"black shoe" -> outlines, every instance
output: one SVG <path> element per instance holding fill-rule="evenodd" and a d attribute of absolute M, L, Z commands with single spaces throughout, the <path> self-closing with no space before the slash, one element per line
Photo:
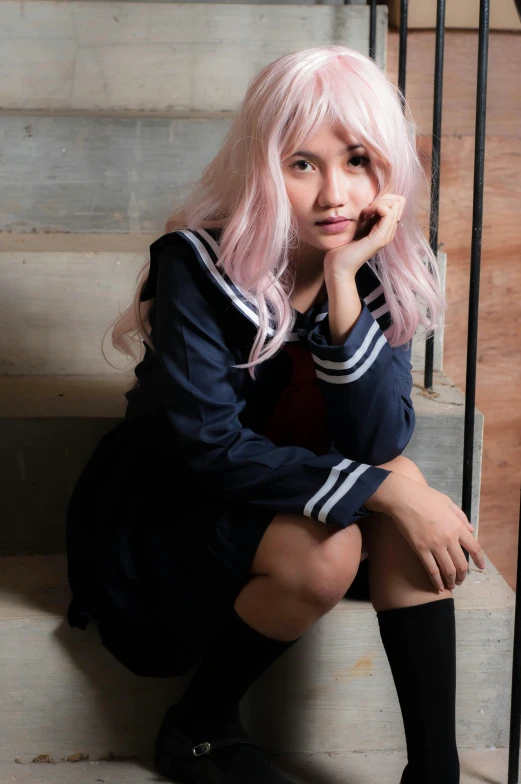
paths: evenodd
<path fill-rule="evenodd" d="M 253 742 L 240 722 L 224 725 L 215 733 L 207 733 L 203 730 L 200 735 L 187 736 L 176 727 L 179 713 L 178 705 L 174 704 L 168 710 L 163 720 L 155 745 L 154 766 L 164 776 L 182 784 L 245 784 L 246 780 L 250 784 L 292 784 L 291 780 L 274 767 L 263 750 Z M 247 744 L 258 749 L 254 768 L 246 774 L 243 769 L 240 776 L 218 765 L 212 755 L 213 750 L 236 744 Z"/>

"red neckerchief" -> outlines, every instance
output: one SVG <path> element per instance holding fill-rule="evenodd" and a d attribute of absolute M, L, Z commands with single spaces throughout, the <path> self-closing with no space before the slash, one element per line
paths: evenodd
<path fill-rule="evenodd" d="M 313 357 L 309 350 L 300 342 L 285 343 L 283 350 L 290 354 L 293 362 L 292 376 L 264 430 L 263 434 L 278 446 L 287 445 L 296 445 L 304 447 L 318 455 L 327 453 L 331 445 L 331 438 L 327 430 L 325 401 L 318 384 Z"/>

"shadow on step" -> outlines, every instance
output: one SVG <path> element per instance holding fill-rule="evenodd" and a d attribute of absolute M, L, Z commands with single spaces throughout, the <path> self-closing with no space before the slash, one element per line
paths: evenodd
<path fill-rule="evenodd" d="M 76 711 L 82 714 L 83 736 L 88 739 L 87 746 L 91 760 L 106 757 L 120 759 L 138 758 L 144 765 L 151 761 L 154 743 L 164 714 L 171 704 L 178 701 L 192 675 L 192 671 L 182 676 L 166 678 L 154 678 L 135 675 L 126 668 L 102 645 L 99 632 L 95 624 L 91 623 L 84 631 L 70 627 L 64 618 L 55 629 L 54 635 L 68 661 L 68 668 L 75 673 L 72 699 L 76 704 Z"/>
<path fill-rule="evenodd" d="M 178 677 L 156 678 L 135 675 L 120 663 L 102 644 L 97 627 L 92 623 L 84 630 L 69 627 L 66 615 L 71 596 L 66 577 L 66 560 L 64 556 L 12 557 L 3 558 L 0 586 L 4 608 L 4 621 L 12 620 L 18 636 L 16 643 L 16 672 L 24 672 L 24 700 L 21 717 L 27 738 L 35 737 L 24 751 L 24 761 L 29 761 L 46 750 L 57 760 L 72 754 L 88 754 L 91 760 L 135 758 L 151 768 L 152 750 L 161 721 L 169 705 L 179 700 L 196 668 Z M 243 715 L 244 724 L 259 742 L 271 740 L 273 752 L 298 747 L 299 739 L 309 734 L 310 713 L 315 703 L 306 696 L 316 687 L 316 655 L 320 648 L 321 630 L 315 628 L 292 650 L 269 670 L 256 692 L 252 693 Z M 346 596 L 350 599 L 365 598 L 366 562 L 362 562 L 358 577 Z M 267 721 L 271 726 L 271 737 L 263 738 L 262 725 Z M 289 697 L 290 705 L 285 705 L 285 697 Z M 330 776 L 327 784 L 335 784 Z"/>

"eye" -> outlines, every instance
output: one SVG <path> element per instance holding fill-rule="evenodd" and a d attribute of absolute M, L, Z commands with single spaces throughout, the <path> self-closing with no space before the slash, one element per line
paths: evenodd
<path fill-rule="evenodd" d="M 296 168 L 298 164 L 300 164 L 305 163 L 303 164 L 311 165 L 309 162 L 303 159 L 299 159 L 301 160 L 297 160 L 295 163 L 291 164 L 290 168 Z M 297 169 L 297 171 L 304 171 L 301 169 Z"/>
<path fill-rule="evenodd" d="M 370 159 L 365 156 L 354 156 L 350 161 L 351 164 L 355 161 L 361 161 L 363 166 L 368 166 L 370 163 Z M 300 159 L 290 165 L 290 168 L 294 168 L 297 171 L 302 172 L 306 170 L 298 168 L 297 170 L 297 165 L 301 164 L 312 165 L 304 159 Z M 354 168 L 363 168 L 359 165 L 355 165 Z"/>
<path fill-rule="evenodd" d="M 351 164 L 354 160 L 362 161 L 364 165 L 368 165 L 370 164 L 370 160 L 368 157 L 364 156 L 355 156 L 350 160 Z M 358 166 L 354 167 L 357 168 L 361 168 Z"/>

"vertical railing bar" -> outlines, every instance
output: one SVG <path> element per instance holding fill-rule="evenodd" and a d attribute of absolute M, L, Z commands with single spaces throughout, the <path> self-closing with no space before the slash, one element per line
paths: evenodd
<path fill-rule="evenodd" d="M 516 579 L 515 610 L 513 645 L 510 726 L 509 741 L 508 775 L 507 784 L 519 784 L 519 764 L 521 724 L 521 603 L 519 596 L 521 585 L 521 499 L 518 526 L 518 537 Z M 516 10 L 521 22 L 521 0 L 514 0 Z"/>
<path fill-rule="evenodd" d="M 516 587 L 513 644 L 513 653 L 511 687 L 510 729 L 509 736 L 508 771 L 508 777 L 507 784 L 518 784 L 519 778 L 519 769 L 521 714 L 521 603 L 519 599 L 519 593 L 521 589 L 521 498 L 520 501 L 518 536 L 517 561 Z"/>
<path fill-rule="evenodd" d="M 407 60 L 407 43 L 408 21 L 408 0 L 401 0 L 400 9 L 399 45 L 399 59 L 398 86 L 400 93 L 400 98 L 402 106 L 402 111 L 405 111 L 406 70 Z"/>
<path fill-rule="evenodd" d="M 471 519 L 474 440 L 474 431 L 477 355 L 479 298 L 482 228 L 485 145 L 486 139 L 486 103 L 489 29 L 489 0 L 480 0 L 480 12 L 478 50 L 477 98 L 476 109 L 472 237 L 469 294 L 468 331 L 465 400 L 462 500 L 462 509 L 469 520 Z M 468 563 L 469 554 L 464 550 Z"/>
<path fill-rule="evenodd" d="M 438 254 L 439 195 L 440 177 L 442 114 L 443 78 L 444 62 L 445 8 L 445 0 L 438 0 L 437 7 L 434 88 L 432 138 L 431 187 L 429 234 L 431 248 L 437 260 Z M 426 339 L 424 375 L 424 388 L 432 391 L 433 377 L 434 351 L 434 333 L 429 333 Z"/>
<path fill-rule="evenodd" d="M 374 61 L 376 57 L 376 18 L 377 4 L 376 0 L 368 0 L 368 4 L 370 5 L 370 20 L 369 43 L 369 55 Z"/>

